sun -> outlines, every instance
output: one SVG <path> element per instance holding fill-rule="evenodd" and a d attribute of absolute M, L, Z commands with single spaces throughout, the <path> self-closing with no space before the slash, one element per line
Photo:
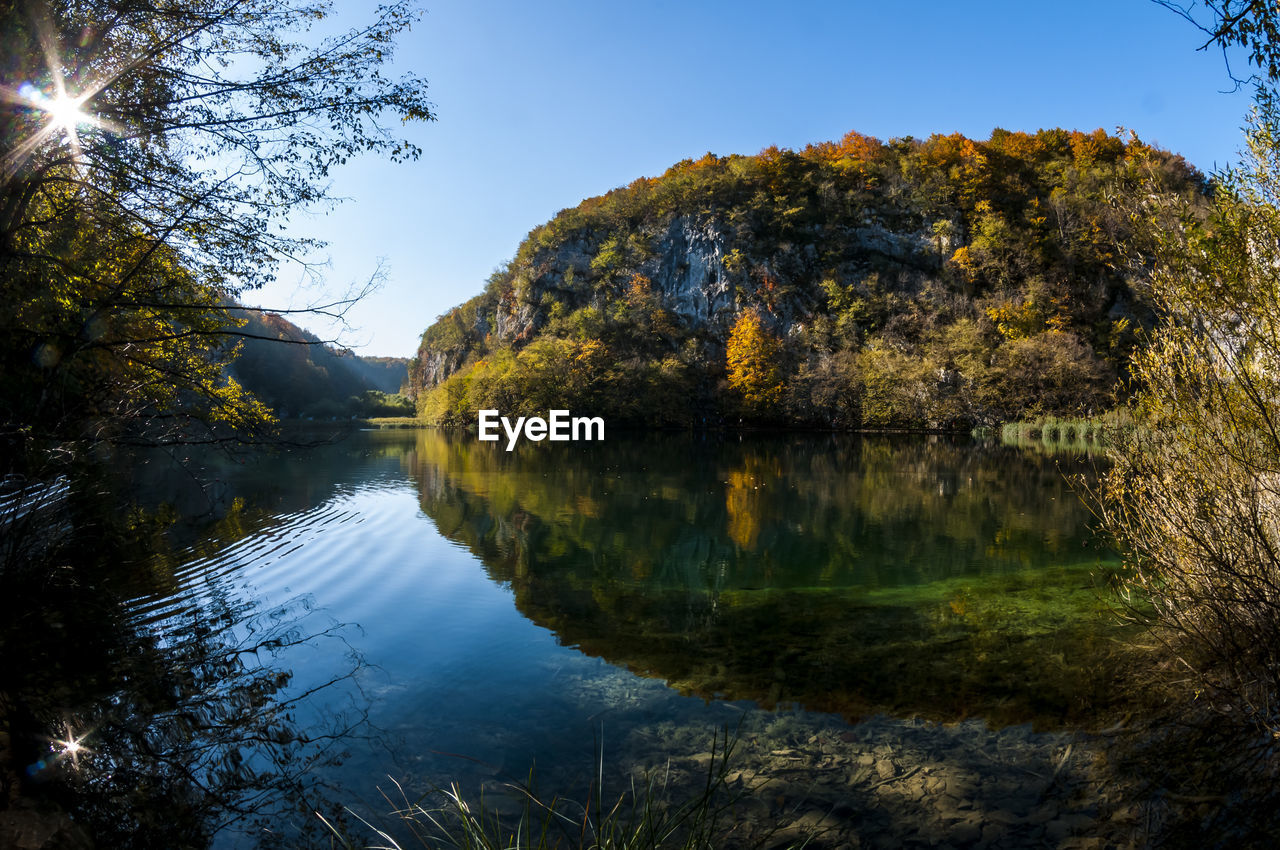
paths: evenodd
<path fill-rule="evenodd" d="M 79 161 L 82 152 L 81 135 L 85 130 L 104 129 L 114 133 L 116 128 L 99 116 L 85 110 L 85 106 L 98 91 L 99 87 L 90 87 L 75 95 L 68 91 L 65 83 L 59 75 L 54 75 L 51 91 L 29 82 L 24 83 L 15 90 L 0 86 L 0 99 L 25 106 L 41 117 L 39 129 L 4 158 L 4 171 L 11 172 L 40 145 L 49 140 L 68 145 L 75 159 Z"/>
<path fill-rule="evenodd" d="M 74 769 L 78 769 L 81 755 L 86 756 L 91 753 L 90 748 L 84 744 L 84 740 L 88 736 L 87 732 L 78 735 L 73 734 L 70 724 L 64 724 L 64 731 L 65 735 L 63 739 L 49 739 L 53 749 L 55 759 L 69 759 Z"/>
<path fill-rule="evenodd" d="M 85 98 L 78 98 L 63 94 L 40 102 L 39 106 L 48 113 L 52 124 L 60 128 L 64 135 L 71 136 L 76 132 L 76 128 L 85 124 L 93 124 L 95 120 L 80 109 Z"/>
<path fill-rule="evenodd" d="M 78 131 L 83 128 L 101 126 L 101 122 L 96 117 L 85 112 L 82 107 L 88 99 L 87 95 L 74 96 L 67 92 L 59 85 L 54 96 L 48 96 L 33 86 L 28 86 L 26 93 L 28 101 L 31 105 L 44 112 L 47 118 L 46 133 L 61 136 L 73 145 L 78 147 L 79 141 Z"/>
<path fill-rule="evenodd" d="M 0 99 L 16 102 L 42 115 L 43 119 L 39 130 L 5 158 L 7 170 L 11 170 L 45 140 L 55 139 L 69 145 L 78 160 L 81 150 L 80 133 L 86 129 L 107 128 L 107 124 L 97 116 L 85 111 L 84 106 L 94 92 L 89 91 L 74 95 L 68 92 L 63 81 L 59 78 L 54 81 L 52 94 L 31 83 L 24 83 L 14 91 L 0 91 Z"/>
<path fill-rule="evenodd" d="M 13 86 L 0 83 L 0 103 L 14 104 L 39 121 L 33 121 L 31 131 L 22 138 L 10 140 L 9 150 L 0 154 L 0 180 L 14 175 L 40 148 L 50 142 L 66 146 L 71 155 L 71 160 L 78 168 L 82 162 L 84 151 L 80 135 L 82 131 L 100 130 L 119 135 L 122 131 L 115 124 L 92 111 L 91 101 L 116 80 L 115 76 L 99 79 L 82 79 L 68 80 L 64 74 L 64 63 L 59 59 L 57 43 L 44 19 L 37 18 L 36 25 L 44 52 L 48 73 L 44 84 L 31 80 Z"/>

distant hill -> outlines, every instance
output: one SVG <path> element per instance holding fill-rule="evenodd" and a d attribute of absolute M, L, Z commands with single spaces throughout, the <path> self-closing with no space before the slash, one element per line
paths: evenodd
<path fill-rule="evenodd" d="M 997 130 L 984 142 L 956 135 L 882 141 L 857 134 L 797 151 L 770 148 L 754 156 L 706 156 L 584 202 L 534 229 L 482 293 L 439 318 L 424 334 L 410 370 L 410 386 L 425 417 L 438 422 L 473 422 L 478 408 L 494 407 L 509 415 L 563 407 L 639 424 L 692 424 L 734 421 L 852 427 L 967 427 L 1041 413 L 1072 414 L 1109 407 L 1140 328 L 1152 320 L 1121 246 L 1135 236 L 1126 203 L 1154 190 L 1206 198 L 1206 179 L 1181 158 L 1133 139 L 1055 129 L 1029 134 Z"/>
<path fill-rule="evenodd" d="M 241 331 L 252 336 L 243 340 L 240 354 L 230 368 L 232 376 L 283 418 L 413 415 L 411 401 L 399 394 L 407 382 L 407 358 L 363 357 L 333 347 L 279 315 L 267 312 L 250 311 L 247 315 L 248 323 Z"/>

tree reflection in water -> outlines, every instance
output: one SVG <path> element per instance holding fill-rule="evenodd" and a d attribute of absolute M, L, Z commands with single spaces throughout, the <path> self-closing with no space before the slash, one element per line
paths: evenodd
<path fill-rule="evenodd" d="M 102 847 L 191 846 L 241 830 L 288 844 L 290 824 L 315 822 L 310 810 L 353 795 L 319 786 L 320 773 L 355 784 L 398 762 L 369 722 L 363 660 L 351 653 L 341 670 L 309 657 L 308 644 L 344 646 L 352 630 L 326 622 L 305 597 L 268 610 L 243 580 L 250 565 L 279 560 L 264 583 L 308 587 L 343 617 L 378 626 L 360 644 L 405 687 L 399 698 L 380 697 L 378 721 L 412 738 L 413 756 L 441 747 L 476 757 L 492 724 L 491 748 L 525 768 L 529 753 L 567 758 L 564 741 L 580 710 L 621 709 L 616 678 L 583 672 L 584 700 L 558 700 L 537 664 L 557 654 L 534 647 L 505 660 L 490 649 L 535 636 L 497 615 L 477 628 L 462 609 L 446 633 L 421 612 L 439 610 L 429 591 L 462 575 L 491 591 L 470 556 L 432 562 L 435 530 L 467 548 L 493 582 L 511 589 L 516 610 L 569 646 L 701 697 L 830 710 L 850 719 L 878 710 L 946 719 L 977 714 L 998 721 L 1090 722 L 1106 694 L 1110 642 L 1090 580 L 1109 563 L 1088 544 L 1087 517 L 1054 463 L 962 442 L 808 436 L 752 440 L 723 435 L 640 436 L 592 445 L 524 445 L 510 455 L 469 436 L 426 432 L 361 437 L 316 459 L 284 456 L 226 475 L 223 495 L 200 525 L 183 531 L 160 502 L 135 509 L 75 493 L 31 535 L 24 556 L 5 555 L 0 600 L 0 700 L 9 734 L 7 786 L 59 804 L 91 828 Z M 426 757 L 402 761 L 424 779 L 449 781 L 462 768 Z M 388 498 L 331 504 L 335 491 L 389 481 Z M 433 636 L 458 643 L 438 659 L 404 658 L 404 650 Z M 356 748 L 344 771 L 321 771 L 361 735 L 379 752 Z M 456 675 L 461 687 L 442 711 L 435 677 Z M 520 725 L 509 716 L 511 683 L 528 690 Z"/>
<path fill-rule="evenodd" d="M 0 580 L 0 705 L 6 798 L 24 801 L 10 808 L 36 808 L 47 822 L 72 817 L 102 848 L 203 847 L 223 832 L 247 831 L 276 840 L 304 840 L 317 811 L 335 811 L 314 776 L 316 768 L 341 761 L 348 741 L 373 734 L 367 722 L 369 702 L 359 683 L 366 662 L 346 643 L 352 627 L 322 619 L 305 597 L 262 611 L 249 596 L 214 580 L 194 599 L 147 621 L 130 614 L 129 569 L 163 570 L 173 564 L 161 545 L 147 549 L 142 526 L 157 519 L 154 512 L 119 509 L 98 497 L 62 491 L 33 511 L 22 507 L 32 502 L 11 485 L 2 517 L 4 544 Z M 328 642 L 341 643 L 349 664 L 318 682 L 301 682 L 282 662 L 286 653 Z"/>
<path fill-rule="evenodd" d="M 888 439 L 813 435 L 739 440 L 736 436 L 664 435 L 550 450 L 533 444 L 508 453 L 466 438 L 424 432 L 407 462 L 426 513 L 443 533 L 479 556 L 491 578 L 512 588 L 517 608 L 530 620 L 555 632 L 560 642 L 703 698 L 750 699 L 766 708 L 796 705 L 853 719 L 880 711 L 947 721 L 978 715 L 999 723 L 1094 723 L 1125 698 L 1111 681 L 1118 668 L 1117 627 L 1098 591 L 1116 564 L 1091 538 L 1088 512 L 1071 491 L 1064 472 L 1091 473 L 1089 460 L 1033 458 L 1009 449 L 950 439 Z"/>

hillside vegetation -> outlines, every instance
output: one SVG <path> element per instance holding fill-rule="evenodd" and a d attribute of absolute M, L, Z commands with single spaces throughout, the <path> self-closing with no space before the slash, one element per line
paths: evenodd
<path fill-rule="evenodd" d="M 558 407 L 608 416 L 615 423 L 682 426 L 739 423 L 863 427 L 963 428 L 1038 414 L 1078 415 L 1111 407 L 1141 329 L 1152 321 L 1142 294 L 1142 222 L 1129 212 L 1146 192 L 1172 192 L 1203 205 L 1209 188 L 1203 176 L 1179 157 L 1134 139 L 1054 129 L 1028 134 L 995 130 L 987 142 L 956 135 L 882 141 L 856 133 L 799 151 L 769 148 L 754 156 L 706 156 L 583 202 L 533 230 L 480 294 L 440 317 L 424 334 L 408 378 L 423 418 L 442 424 L 474 423 L 476 409 L 495 408 L 510 416 Z"/>
<path fill-rule="evenodd" d="M 364 357 L 323 343 L 320 338 L 275 313 L 250 311 L 245 316 L 247 323 L 239 332 L 247 335 L 229 369 L 229 374 L 282 418 L 378 417 L 412 415 L 411 400 L 400 394 L 407 380 L 407 362 L 404 358 Z"/>

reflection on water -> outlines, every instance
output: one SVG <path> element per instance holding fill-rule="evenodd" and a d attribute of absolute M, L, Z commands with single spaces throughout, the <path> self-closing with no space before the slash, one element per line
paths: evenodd
<path fill-rule="evenodd" d="M 147 546 L 148 533 L 169 525 L 157 513 L 126 509 L 72 492 L 57 503 L 4 519 L 5 555 L 0 564 L 0 752 L 7 767 L 3 787 L 20 802 L 40 799 L 37 827 L 23 827 L 22 814 L 0 826 L 0 845 L 80 847 L 79 830 L 86 827 L 99 848 L 202 847 L 230 827 L 281 822 L 302 807 L 327 808 L 319 782 L 323 772 L 340 763 L 348 741 L 364 734 L 368 705 L 356 683 L 365 665 L 344 640 L 349 630 L 315 611 L 301 596 L 274 605 L 225 582 L 197 580 L 160 615 L 119 592 L 152 576 L 160 588 L 172 587 L 172 559 L 164 546 Z M 300 687 L 291 666 L 300 650 L 325 644 L 343 646 L 346 658 Z M 62 837 L 47 845 L 26 843 L 57 827 Z M 237 505 L 227 519 L 243 512 Z"/>
<path fill-rule="evenodd" d="M 284 800 L 312 805 L 317 782 L 338 798 L 383 810 L 375 787 L 389 773 L 415 784 L 524 775 L 535 760 L 544 776 L 586 771 L 602 725 L 621 762 L 686 728 L 690 741 L 746 713 L 748 730 L 800 726 L 775 723 L 758 708 L 828 712 L 823 740 L 847 741 L 841 725 L 875 713 L 950 721 L 979 716 L 995 723 L 1096 724 L 1118 696 L 1111 684 L 1113 632 L 1093 585 L 1112 565 L 1090 536 L 1087 513 L 1069 489 L 1063 474 L 1089 474 L 1088 464 L 939 439 L 642 435 L 598 444 L 523 444 L 512 454 L 463 434 L 370 432 L 325 449 L 279 453 L 246 463 L 205 457 L 195 479 L 152 461 L 129 464 L 136 509 L 129 534 L 146 542 L 102 574 L 114 598 L 127 600 L 115 631 L 147 642 L 158 676 L 95 657 L 115 705 L 177 690 L 189 696 L 160 703 L 173 750 L 210 753 L 201 775 L 307 778 L 304 784 L 275 783 Z M 223 840 L 229 847 L 248 840 L 243 831 Z"/>
<path fill-rule="evenodd" d="M 592 574 L 605 582 L 693 589 L 907 586 L 956 577 L 970 577 L 1095 558 L 1085 511 L 1069 490 L 1063 474 L 1090 470 L 1084 461 L 1067 468 L 1008 450 L 950 443 L 938 438 L 905 441 L 837 436 L 747 440 L 672 435 L 552 449 L 532 445 L 510 454 L 488 444 L 421 431 L 408 461 L 427 511 L 444 534 L 476 547 L 498 579 L 509 580 L 525 568 Z"/>
<path fill-rule="evenodd" d="M 983 449 L 939 439 L 895 440 L 841 437 L 759 439 L 665 436 L 548 452 L 535 446 L 513 455 L 480 443 L 423 432 L 409 461 L 425 510 L 443 534 L 474 551 L 492 577 L 514 589 L 517 609 L 569 645 L 705 698 L 751 699 L 768 708 L 788 704 L 855 717 L 878 710 L 950 720 L 977 714 L 1002 722 L 1078 722 L 1112 698 L 1103 670 L 1109 663 L 1114 634 L 1094 587 L 1107 569 L 1087 526 L 1088 512 L 1070 490 L 1064 473 L 1089 474 L 1086 461 L 1049 462 L 1002 449 Z"/>

